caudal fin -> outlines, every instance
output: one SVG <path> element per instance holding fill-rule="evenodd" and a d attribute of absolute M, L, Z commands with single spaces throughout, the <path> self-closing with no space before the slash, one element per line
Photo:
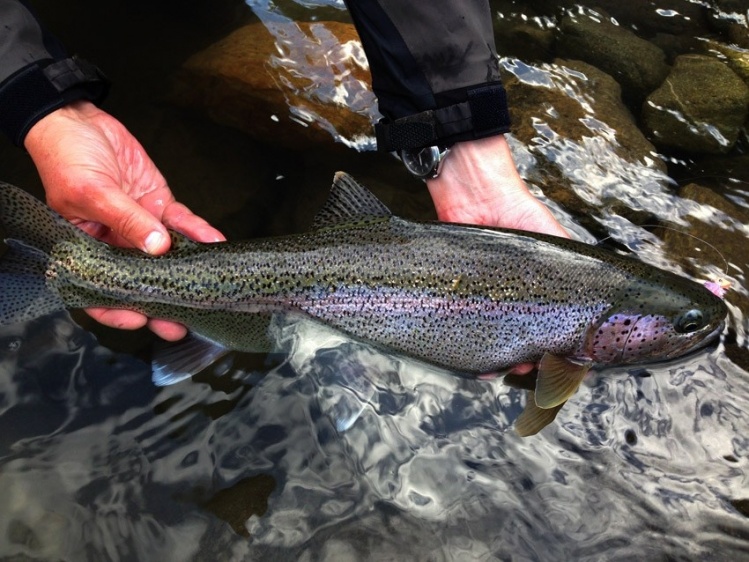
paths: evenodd
<path fill-rule="evenodd" d="M 0 258 L 0 326 L 26 321 L 64 308 L 64 304 L 58 293 L 48 287 L 45 275 L 48 265 L 49 253 L 54 245 L 62 241 L 85 237 L 85 234 L 53 211 L 43 203 L 24 191 L 9 184 L 0 183 L 0 224 L 5 232 L 5 239 L 8 249 Z"/>
<path fill-rule="evenodd" d="M 83 232 L 50 208 L 45 204 L 25 191 L 9 184 L 0 182 L 0 223 L 5 230 L 6 240 L 15 239 L 48 254 L 56 243 L 80 239 L 86 236 Z"/>

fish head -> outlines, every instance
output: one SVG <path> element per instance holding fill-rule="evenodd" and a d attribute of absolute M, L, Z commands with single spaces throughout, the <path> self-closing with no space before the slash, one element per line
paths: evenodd
<path fill-rule="evenodd" d="M 624 290 L 617 299 L 617 303 L 607 310 L 589 332 L 587 340 L 588 355 L 595 363 L 607 365 L 620 365 L 678 358 L 706 345 L 715 339 L 722 332 L 728 309 L 723 301 L 704 287 L 687 279 L 663 272 L 665 278 L 654 280 L 638 280 Z"/>

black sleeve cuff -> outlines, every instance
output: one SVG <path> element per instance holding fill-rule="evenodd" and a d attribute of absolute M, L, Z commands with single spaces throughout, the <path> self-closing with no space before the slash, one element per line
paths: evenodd
<path fill-rule="evenodd" d="M 477 139 L 510 132 L 510 120 L 505 90 L 501 83 L 496 83 L 465 90 L 465 100 L 440 108 L 423 112 L 394 120 L 383 119 L 375 125 L 378 150 L 386 152 L 440 145 L 449 146 L 457 142 Z"/>
<path fill-rule="evenodd" d="M 77 57 L 55 61 L 50 59 L 35 62 L 23 68 L 11 76 L 0 85 L 0 130 L 9 137 L 14 144 L 22 146 L 27 133 L 36 122 L 53 111 L 73 101 L 85 99 L 97 104 L 103 100 L 109 89 L 109 82 L 101 71 L 93 65 Z"/>

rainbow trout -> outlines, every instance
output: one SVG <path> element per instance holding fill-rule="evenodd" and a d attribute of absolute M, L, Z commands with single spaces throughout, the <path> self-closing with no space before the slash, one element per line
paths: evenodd
<path fill-rule="evenodd" d="M 154 382 L 167 385 L 192 375 L 229 350 L 266 351 L 271 347 L 267 332 L 273 314 L 304 315 L 382 349 L 422 361 L 456 373 L 477 376 L 498 372 L 520 363 L 538 362 L 537 382 L 526 409 L 516 423 L 517 432 L 528 436 L 548 424 L 593 366 L 619 365 L 676 358 L 708 343 L 720 334 L 727 311 L 724 302 L 699 284 L 626 257 L 580 242 L 527 232 L 435 222 L 417 223 L 393 215 L 375 196 L 344 173 L 338 173 L 328 201 L 308 233 L 240 242 L 200 244 L 175 234 L 172 249 L 164 256 L 152 257 L 133 250 L 112 247 L 90 237 L 25 192 L 6 184 L 0 184 L 0 220 L 6 229 L 9 249 L 0 262 L 0 325 L 21 321 L 64 308 L 103 306 L 126 308 L 185 324 L 191 333 L 183 343 L 154 358 Z"/>

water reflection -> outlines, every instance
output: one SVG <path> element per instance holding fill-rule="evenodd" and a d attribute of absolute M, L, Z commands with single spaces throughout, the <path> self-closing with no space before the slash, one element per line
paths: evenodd
<path fill-rule="evenodd" d="M 278 3 L 252 0 L 247 3 L 263 23 L 274 39 L 276 53 L 270 54 L 267 61 L 268 69 L 282 91 L 288 92 L 286 99 L 291 119 L 301 125 L 318 127 L 329 133 L 334 140 L 357 150 L 374 150 L 375 142 L 366 124 L 379 119 L 374 96 L 365 75 L 369 66 L 358 38 L 350 26 L 339 26 L 335 22 L 348 20 L 342 1 L 330 0 L 299 2 L 301 9 L 292 2 Z M 344 116 L 349 111 L 366 118 L 358 127 L 348 123 Z M 338 107 L 338 114 L 332 118 L 325 108 Z M 325 23 L 314 23 L 323 17 Z M 317 8 L 313 12 L 306 8 Z"/>
<path fill-rule="evenodd" d="M 459 559 L 486 556 L 550 559 L 561 552 L 574 559 L 615 551 L 621 559 L 665 554 L 672 559 L 707 552 L 706 537 L 726 552 L 740 552 L 746 544 L 715 532 L 716 527 L 748 532 L 747 520 L 730 504 L 745 498 L 749 379 L 716 349 L 677 364 L 593 375 L 559 415 L 557 424 L 534 439 L 521 439 L 508 429 L 524 405 L 524 392 L 500 383 L 463 380 L 385 356 L 363 345 L 305 322 L 276 326 L 276 337 L 289 357 L 276 367 L 255 375 L 236 368 L 186 384 L 154 390 L 147 364 L 105 349 L 62 314 L 9 329 L 2 355 L 6 393 L 16 405 L 33 406 L 40 424 L 19 424 L 11 407 L 0 415 L 4 438 L 12 426 L 20 432 L 5 443 L 0 474 L 0 533 L 8 539 L 0 551 L 6 556 L 24 554 L 44 559 L 177 559 L 276 556 L 286 559 L 338 557 Z M 25 384 L 41 372 L 58 373 L 64 385 Z M 234 407 L 210 416 L 210 403 L 235 398 Z M 49 344 L 24 357 L 23 345 L 40 338 Z M 217 389 L 226 378 L 235 382 L 227 395 Z M 671 538 L 656 549 L 653 537 Z"/>

